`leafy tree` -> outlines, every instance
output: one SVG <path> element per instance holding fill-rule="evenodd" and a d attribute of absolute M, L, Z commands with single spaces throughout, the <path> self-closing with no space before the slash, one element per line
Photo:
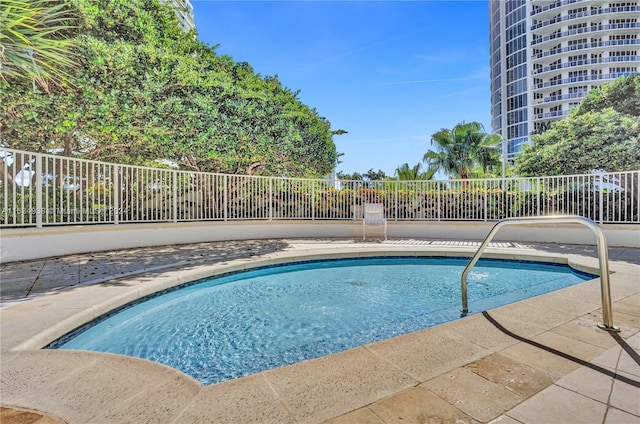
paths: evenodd
<path fill-rule="evenodd" d="M 404 163 L 396 168 L 395 175 L 398 180 L 410 181 L 425 180 L 431 180 L 437 171 L 436 169 L 430 169 L 423 172 L 422 164 L 418 163 L 411 168 L 408 163 Z"/>
<path fill-rule="evenodd" d="M 473 172 L 474 167 L 479 166 L 485 171 L 491 168 L 497 167 L 500 163 L 500 139 L 498 135 L 485 133 L 482 124 L 475 122 L 467 123 L 463 122 L 458 124 L 452 129 L 442 129 L 432 135 L 431 144 L 436 146 L 436 150 L 430 150 L 424 155 L 423 160 L 427 164 L 430 171 L 442 170 L 449 177 L 465 179 L 469 178 Z"/>
<path fill-rule="evenodd" d="M 526 145 L 516 159 L 516 172 L 522 176 L 560 175 L 586 173 L 596 169 L 611 171 L 640 170 L 640 74 L 621 78 L 590 91 L 581 104 L 564 119 L 553 123 L 551 129 L 540 135 L 532 136 L 533 145 Z"/>
<path fill-rule="evenodd" d="M 256 174 L 286 174 L 292 176 L 323 176 L 331 172 L 338 158 L 329 122 L 297 98 L 298 92 L 283 87 L 277 77 L 261 77 L 246 63 L 233 61 L 232 57 L 217 55 L 214 48 L 196 40 L 195 33 L 184 34 L 171 9 L 155 0 L 77 0 L 78 13 L 83 16 L 78 59 L 79 65 L 73 72 L 73 88 L 61 93 L 30 92 L 28 85 L 12 81 L 0 82 L 0 97 L 3 119 L 0 123 L 0 139 L 11 147 L 40 151 L 62 147 L 66 155 L 75 154 L 88 158 L 138 164 L 158 158 L 171 159 L 182 168 L 205 171 Z"/>
<path fill-rule="evenodd" d="M 616 111 L 626 115 L 640 116 L 640 74 L 636 74 L 617 78 L 612 82 L 603 84 L 598 88 L 590 90 L 587 95 L 580 104 L 573 112 L 576 116 L 592 112 L 597 112 L 610 107 Z"/>
<path fill-rule="evenodd" d="M 50 84 L 60 86 L 69 80 L 67 69 L 76 65 L 73 49 L 77 43 L 72 34 L 78 24 L 78 17 L 66 2 L 53 0 L 3 0 L 0 15 L 0 80 L 8 81 L 17 80 L 27 80 L 48 93 L 51 89 Z"/>
<path fill-rule="evenodd" d="M 380 181 L 384 180 L 388 178 L 385 172 L 379 169 L 378 171 L 374 171 L 372 167 L 362 176 L 366 179 L 370 181 Z"/>
<path fill-rule="evenodd" d="M 586 173 L 595 169 L 605 169 L 609 171 L 619 171 L 640 169 L 640 118 L 621 114 L 610 107 L 599 112 L 589 112 L 579 115 L 572 115 L 554 124 L 552 129 L 539 136 L 534 136 L 534 146 L 526 145 L 516 160 L 516 170 L 520 175 L 527 176 L 561 175 Z"/>
<path fill-rule="evenodd" d="M 344 173 L 343 171 L 340 171 L 336 173 L 336 177 L 339 179 L 344 180 L 350 180 L 361 181 L 364 179 L 362 174 L 355 172 L 351 174 Z"/>
<path fill-rule="evenodd" d="M 381 170 L 375 171 L 371 167 L 367 172 L 362 174 L 358 172 L 355 172 L 351 174 L 344 173 L 343 171 L 339 171 L 335 176 L 339 179 L 347 180 L 364 181 L 381 181 L 387 179 L 387 176 L 385 172 Z"/>

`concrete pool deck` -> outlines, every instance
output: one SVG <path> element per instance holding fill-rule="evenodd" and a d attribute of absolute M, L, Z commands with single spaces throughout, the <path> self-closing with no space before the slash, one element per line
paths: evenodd
<path fill-rule="evenodd" d="M 620 333 L 609 333 L 595 328 L 601 320 L 600 288 L 598 279 L 434 327 L 323 357 L 206 387 L 176 370 L 146 360 L 103 353 L 40 349 L 47 343 L 108 310 L 153 292 L 214 273 L 243 269 L 260 264 L 280 263 L 295 258 L 388 255 L 470 256 L 480 242 L 436 240 L 394 240 L 369 242 L 341 239 L 322 240 L 271 240 L 218 242 L 113 251 L 3 264 L 0 273 L 0 419 L 3 424 L 20 422 L 57 423 L 380 423 L 498 422 L 503 423 L 640 423 L 640 250 L 629 248 L 609 248 L 614 323 L 622 328 Z M 594 246 L 502 242 L 492 243 L 484 256 L 569 262 L 575 268 L 593 270 L 599 266 Z"/>

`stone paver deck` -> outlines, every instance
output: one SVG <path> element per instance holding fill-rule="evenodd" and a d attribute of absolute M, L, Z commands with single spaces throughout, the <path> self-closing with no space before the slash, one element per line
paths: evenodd
<path fill-rule="evenodd" d="M 152 292 L 216 273 L 300 258 L 407 254 L 469 256 L 480 243 L 472 241 L 393 240 L 367 243 L 351 240 L 265 240 L 208 243 L 115 251 L 3 264 L 0 273 L 0 403 L 0 421 L 4 424 L 27 423 L 374 423 L 490 422 L 505 423 L 640 423 L 640 253 L 637 249 L 609 248 L 614 321 L 623 331 L 613 334 L 595 328 L 601 317 L 599 279 L 434 327 L 312 360 L 213 385 L 205 386 L 176 370 L 146 360 L 96 352 L 45 350 L 39 348 L 66 332 L 111 309 Z M 595 247 L 513 243 L 493 243 L 486 255 L 520 259 L 565 260 L 584 270 L 598 267 Z"/>

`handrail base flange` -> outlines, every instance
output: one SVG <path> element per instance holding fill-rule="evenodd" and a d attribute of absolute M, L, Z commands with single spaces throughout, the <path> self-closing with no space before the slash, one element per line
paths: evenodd
<path fill-rule="evenodd" d="M 599 328 L 606 331 L 613 332 L 617 333 L 621 331 L 620 328 L 614 325 L 615 326 L 608 326 L 602 323 L 598 323 L 597 326 Z"/>

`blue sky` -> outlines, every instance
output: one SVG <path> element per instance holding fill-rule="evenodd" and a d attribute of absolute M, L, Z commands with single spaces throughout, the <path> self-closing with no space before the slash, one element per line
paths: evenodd
<path fill-rule="evenodd" d="M 248 63 L 263 76 L 277 75 L 284 86 L 300 91 L 299 99 L 330 121 L 334 130 L 345 129 L 349 134 L 334 137 L 338 151 L 344 154 L 336 170 L 348 173 L 382 169 L 390 176 L 401 163 L 417 164 L 430 147 L 430 135 L 442 128 L 450 128 L 459 122 L 479 121 L 490 132 L 488 1 L 228 1 L 192 0 L 200 40 L 211 45 L 218 45 L 217 52 Z"/>

